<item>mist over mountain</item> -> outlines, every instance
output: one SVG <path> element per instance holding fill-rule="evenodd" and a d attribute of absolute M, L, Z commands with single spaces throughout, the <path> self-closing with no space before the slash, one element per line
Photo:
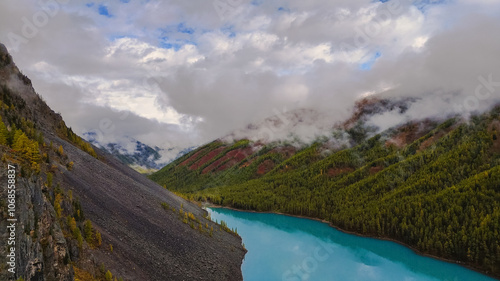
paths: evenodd
<path fill-rule="evenodd" d="M 173 147 L 167 148 L 151 147 L 141 142 L 130 137 L 125 137 L 121 138 L 115 142 L 99 142 L 97 134 L 93 132 L 88 132 L 83 134 L 84 139 L 96 146 L 106 151 L 116 157 L 125 164 L 142 173 L 150 173 L 158 170 L 174 160 L 191 151 L 195 147 L 191 147 L 183 149 Z"/>
<path fill-rule="evenodd" d="M 0 19 L 0 37 L 14 53 L 14 57 L 47 102 L 64 116 L 77 133 L 99 130 L 104 139 L 127 136 L 158 147 L 188 147 L 201 145 L 274 115 L 299 110 L 314 110 L 333 123 L 341 122 L 352 115 L 356 101 L 367 96 L 383 94 L 395 98 L 414 98 L 418 100 L 403 114 L 389 112 L 373 118 L 374 125 L 384 128 L 418 118 L 446 117 L 452 114 L 468 115 L 486 110 L 498 101 L 499 59 L 497 52 L 500 46 L 498 35 L 500 7 L 497 1 L 366 1 L 292 1 L 238 2 L 222 15 L 209 3 L 198 1 L 196 5 L 187 5 L 178 1 L 120 2 L 97 1 L 93 6 L 75 2 L 59 5 L 56 15 L 30 40 L 17 44 L 11 40 L 13 34 L 23 34 L 23 17 L 29 18 L 44 6 L 33 6 L 30 0 L 1 2 L 0 9 L 5 12 Z M 311 133 L 324 134 L 325 125 L 318 122 L 317 128 L 300 129 L 294 134 L 308 142 Z M 104 15 L 98 10 L 102 6 L 109 14 Z"/>
<path fill-rule="evenodd" d="M 424 120 L 426 117 L 411 119 L 410 115 L 405 117 L 406 112 L 419 100 L 410 98 L 401 98 L 385 97 L 382 95 L 377 95 L 358 100 L 355 104 L 352 110 L 352 115 L 340 120 L 333 118 L 331 114 L 317 111 L 313 109 L 299 109 L 283 112 L 276 112 L 276 114 L 258 122 L 253 123 L 234 131 L 220 139 L 227 142 L 231 142 L 246 139 L 265 144 L 274 143 L 286 143 L 294 145 L 298 147 L 310 145 L 312 142 L 331 139 L 336 136 L 336 142 L 342 143 L 347 141 L 347 136 L 338 138 L 339 136 L 356 126 L 360 126 L 367 130 L 368 136 L 372 136 L 395 126 L 412 121 Z M 384 119 L 387 114 L 391 116 L 390 120 Z M 444 119 L 442 117 L 434 116 L 436 120 Z"/>

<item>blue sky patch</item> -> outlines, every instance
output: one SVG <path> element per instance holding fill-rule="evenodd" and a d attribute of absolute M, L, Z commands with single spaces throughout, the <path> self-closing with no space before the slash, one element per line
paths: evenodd
<path fill-rule="evenodd" d="M 282 6 L 277 9 L 279 13 L 280 12 L 291 12 L 290 8 L 287 8 Z"/>
<path fill-rule="evenodd" d="M 362 70 L 371 70 L 373 66 L 377 59 L 381 57 L 381 52 L 376 52 L 372 58 L 371 58 L 367 61 L 361 64 L 359 68 Z"/>
<path fill-rule="evenodd" d="M 424 13 L 426 12 L 429 7 L 433 5 L 438 5 L 445 4 L 449 1 L 445 0 L 418 0 L 413 3 L 414 6 Z"/>
<path fill-rule="evenodd" d="M 177 31 L 181 33 L 190 34 L 194 34 L 195 30 L 192 28 L 188 27 L 183 23 L 179 23 L 177 27 Z"/>
<path fill-rule="evenodd" d="M 186 45 L 191 45 L 195 46 L 199 45 L 195 42 L 190 40 L 178 40 L 170 38 L 168 36 L 164 36 L 159 38 L 159 47 L 165 49 L 172 49 L 176 51 L 180 50 L 180 49 Z"/>
<path fill-rule="evenodd" d="M 117 34 L 109 36 L 109 40 L 112 41 L 113 41 L 125 38 L 137 38 L 137 36 L 131 35 L 120 35 Z"/>
<path fill-rule="evenodd" d="M 176 51 L 179 51 L 182 47 L 182 45 L 177 43 L 164 42 L 160 42 L 159 47 L 165 49 L 172 49 Z"/>
<path fill-rule="evenodd" d="M 101 5 L 99 5 L 98 10 L 99 14 L 107 17 L 112 17 L 112 16 L 109 12 L 107 6 Z"/>
<path fill-rule="evenodd" d="M 236 37 L 236 34 L 234 30 L 233 31 L 234 26 L 230 25 L 232 26 L 225 26 L 220 29 L 224 34 L 228 36 L 228 38 L 232 38 Z"/>
<path fill-rule="evenodd" d="M 251 5 L 256 6 L 261 6 L 259 5 L 263 4 L 264 1 L 260 0 L 252 0 L 251 3 Z"/>

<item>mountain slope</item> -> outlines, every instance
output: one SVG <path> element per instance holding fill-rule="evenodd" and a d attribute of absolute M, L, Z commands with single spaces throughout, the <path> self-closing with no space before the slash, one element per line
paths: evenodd
<path fill-rule="evenodd" d="M 314 140 L 314 146 L 309 146 L 293 135 L 297 127 L 300 131 L 305 127 L 316 127 L 315 122 L 325 118 L 320 114 L 311 110 L 298 110 L 269 118 L 257 125 L 251 125 L 230 135 L 207 144 L 177 159 L 161 170 L 150 176 L 151 179 L 161 184 L 182 192 L 204 189 L 209 187 L 239 183 L 254 179 L 259 178 L 276 169 L 290 170 L 301 166 L 305 167 L 337 151 L 351 147 L 374 135 L 375 128 L 365 125 L 368 119 L 373 115 L 395 110 L 399 112 L 404 112 L 412 100 L 393 101 L 386 99 L 371 98 L 360 101 L 353 112 L 353 116 L 341 124 L 321 124 L 320 129 L 330 130 L 329 134 L 324 133 L 307 137 Z M 399 142 L 406 144 L 424 136 L 439 124 L 428 120 L 407 123 L 396 131 L 386 131 L 388 141 L 397 146 Z M 241 139 L 232 140 L 241 135 L 256 137 L 251 140 Z M 273 138 L 266 135 L 259 132 L 272 132 Z M 286 136 L 284 141 L 278 136 Z"/>
<path fill-rule="evenodd" d="M 92 146 L 73 133 L 64 123 L 61 117 L 53 112 L 34 91 L 28 78 L 21 74 L 13 63 L 4 46 L 0 44 L 0 93 L 1 98 L 0 149 L 3 166 L 12 165 L 16 168 L 17 188 L 17 208 L 14 215 L 18 222 L 16 237 L 16 266 L 14 275 L 6 270 L 6 249 L 2 246 L 0 261 L 3 266 L 0 272 L 0 280 L 15 280 L 21 276 L 26 280 L 102 280 L 110 275 L 125 280 L 242 280 L 240 267 L 245 251 L 241 244 L 241 238 L 205 218 L 206 212 L 197 205 L 176 196 L 123 164 L 111 155 Z M 2 184 L 1 214 L 4 219 L 10 216 L 7 207 L 7 185 Z M 7 237 L 6 221 L 2 219 L 0 235 L 3 239 Z M 1 181 L 7 183 L 9 173 L 2 168 Z"/>
<path fill-rule="evenodd" d="M 321 139 L 288 155 L 282 151 L 292 151 L 292 147 L 277 143 L 260 144 L 242 140 L 234 144 L 217 141 L 204 146 L 177 160 L 151 176 L 152 179 L 194 199 L 246 210 L 271 211 L 323 219 L 331 222 L 334 226 L 361 234 L 392 239 L 402 242 L 422 252 L 463 263 L 496 277 L 500 277 L 500 140 L 497 135 L 500 130 L 500 108 L 496 108 L 490 112 L 467 121 L 457 118 L 444 121 L 421 120 L 409 123 L 370 137 L 369 129 L 361 123 L 349 121 L 350 125 L 333 132 L 330 138 Z M 233 150 L 246 151 L 243 158 L 228 157 Z M 219 167 L 223 164 L 214 165 L 219 159 L 226 159 L 220 163 L 231 163 L 227 169 L 213 169 L 208 167 Z M 347 137 L 349 145 L 339 146 L 332 145 Z"/>

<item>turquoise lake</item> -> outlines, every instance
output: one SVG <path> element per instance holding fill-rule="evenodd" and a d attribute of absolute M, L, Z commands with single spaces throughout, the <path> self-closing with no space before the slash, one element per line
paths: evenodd
<path fill-rule="evenodd" d="M 410 249 L 393 242 L 369 238 L 343 233 L 323 223 L 312 220 L 281 215 L 243 212 L 217 208 L 209 208 L 212 219 L 219 221 L 224 220 L 230 228 L 236 228 L 248 251 L 242 265 L 242 270 L 244 281 L 366 281 L 435 281 L 439 280 L 454 281 L 493 281 L 497 280 L 460 266 L 419 255 Z"/>

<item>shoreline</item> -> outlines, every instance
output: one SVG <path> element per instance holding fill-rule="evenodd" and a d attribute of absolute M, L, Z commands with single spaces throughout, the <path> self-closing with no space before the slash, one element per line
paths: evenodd
<path fill-rule="evenodd" d="M 369 238 L 386 241 L 393 242 L 410 249 L 418 255 L 449 263 L 455 264 L 476 272 L 487 276 L 496 280 L 500 280 L 500 276 L 496 276 L 486 272 L 480 270 L 462 262 L 448 259 L 425 253 L 422 252 L 415 248 L 400 241 L 390 238 L 378 236 L 374 236 L 362 234 L 342 229 L 334 225 L 330 222 L 326 220 L 304 216 L 297 215 L 293 215 L 284 213 L 272 211 L 266 211 L 244 210 L 226 206 L 222 206 L 207 202 L 202 202 L 202 208 L 215 208 L 226 209 L 240 212 L 244 212 L 266 214 L 274 214 L 287 216 L 291 217 L 307 219 L 317 221 L 326 224 L 336 230 L 346 234 L 354 235 L 360 237 Z"/>

